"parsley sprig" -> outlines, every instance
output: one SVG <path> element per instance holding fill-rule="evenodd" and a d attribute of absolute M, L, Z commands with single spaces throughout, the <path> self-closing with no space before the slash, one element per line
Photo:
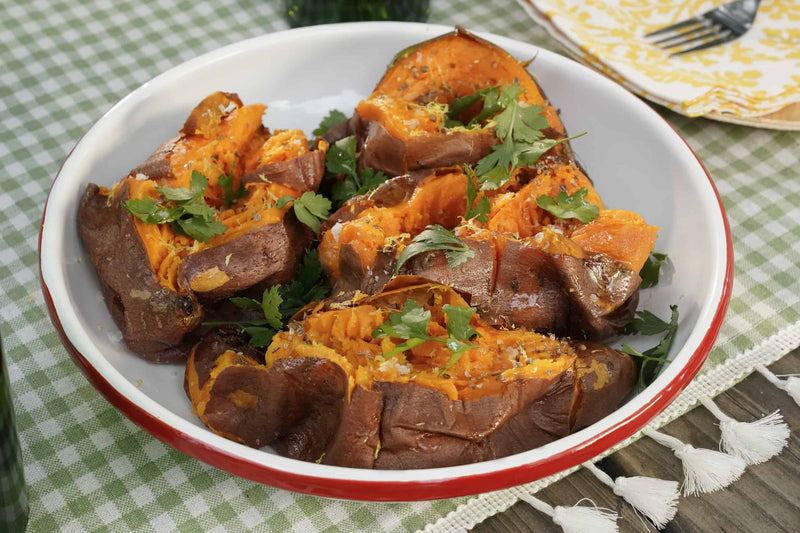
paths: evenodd
<path fill-rule="evenodd" d="M 447 259 L 450 268 L 454 268 L 464 263 L 469 259 L 475 256 L 475 252 L 465 243 L 451 232 L 440 225 L 429 225 L 426 229 L 416 236 L 402 251 L 399 255 L 394 270 L 394 275 L 397 275 L 403 265 L 414 256 L 430 251 L 443 250 Z"/>
<path fill-rule="evenodd" d="M 376 188 L 388 178 L 382 171 L 376 171 L 370 168 L 366 168 L 359 172 L 357 168 L 356 141 L 356 136 L 348 136 L 331 145 L 326 155 L 326 169 L 331 173 L 344 175 L 344 179 L 338 181 L 332 186 L 331 197 L 335 203 L 337 208 L 350 198 L 364 194 Z"/>
<path fill-rule="evenodd" d="M 467 178 L 466 189 L 466 194 L 467 202 L 464 220 L 468 220 L 475 219 L 483 223 L 488 223 L 488 214 L 491 211 L 489 198 L 483 195 L 476 205 L 477 193 L 476 176 L 471 166 L 468 165 L 464 167 Z"/>
<path fill-rule="evenodd" d="M 302 264 L 296 276 L 289 284 L 280 286 L 280 293 L 282 297 L 282 301 L 279 307 L 282 316 L 286 319 L 290 318 L 309 302 L 321 300 L 328 296 L 329 288 L 323 279 L 323 272 L 316 249 L 312 249 L 305 254 Z"/>
<path fill-rule="evenodd" d="M 324 117 L 317 128 L 312 133 L 316 136 L 321 136 L 331 129 L 347 119 L 347 116 L 342 112 L 336 109 L 332 109 L 327 116 Z"/>
<path fill-rule="evenodd" d="M 491 118 L 496 125 L 496 136 L 501 142 L 492 147 L 492 152 L 477 162 L 476 170 L 483 190 L 496 189 L 503 185 L 511 176 L 516 168 L 532 165 L 546 152 L 556 145 L 584 135 L 585 132 L 575 136 L 558 140 L 546 138 L 543 132 L 549 125 L 541 107 L 520 102 L 519 98 L 525 92 L 516 81 L 512 86 L 486 88 L 464 97 L 454 100 L 451 104 L 445 126 L 450 127 L 461 126 L 474 127 Z M 484 100 L 482 109 L 466 126 L 457 120 L 457 116 L 480 99 Z"/>
<path fill-rule="evenodd" d="M 264 347 L 268 345 L 275 333 L 283 327 L 282 315 L 280 311 L 280 306 L 283 301 L 280 291 L 280 286 L 276 285 L 265 290 L 260 301 L 245 297 L 233 297 L 229 300 L 239 308 L 260 313 L 264 317 L 243 321 L 220 321 L 204 322 L 204 325 L 213 326 L 233 326 L 242 330 L 250 336 L 250 345 L 257 347 Z"/>
<path fill-rule="evenodd" d="M 658 284 L 661 266 L 668 261 L 668 254 L 656 252 L 651 252 L 639 273 L 642 280 L 641 284 L 639 286 L 640 289 L 650 288 Z"/>
<path fill-rule="evenodd" d="M 573 218 L 587 224 L 599 216 L 599 208 L 595 205 L 586 202 L 584 198 L 588 193 L 587 187 L 582 187 L 573 194 L 568 195 L 563 191 L 559 192 L 556 198 L 544 195 L 540 196 L 536 202 L 537 206 L 547 211 L 558 218 L 565 219 Z"/>
<path fill-rule="evenodd" d="M 239 328 L 250 336 L 250 345 L 257 347 L 265 347 L 270 343 L 272 338 L 296 312 L 310 302 L 324 299 L 329 294 L 329 288 L 323 280 L 322 270 L 316 250 L 310 250 L 305 255 L 297 276 L 287 285 L 276 285 L 265 290 L 260 301 L 245 297 L 233 297 L 229 300 L 239 308 L 259 313 L 259 318 L 250 320 L 206 322 L 203 325 L 214 326 L 231 326 Z"/>
<path fill-rule="evenodd" d="M 171 223 L 174 231 L 179 234 L 188 236 L 204 243 L 208 243 L 213 236 L 222 234 L 228 229 L 225 225 L 215 220 L 216 210 L 205 202 L 204 194 L 208 184 L 207 178 L 201 173 L 197 171 L 192 171 L 190 184 L 189 188 L 156 187 L 157 191 L 161 193 L 162 199 L 156 200 L 148 196 L 142 199 L 129 199 L 124 204 L 125 209 L 132 215 L 148 224 L 160 224 Z"/>
<path fill-rule="evenodd" d="M 235 158 L 231 165 L 229 174 L 221 174 L 218 178 L 218 185 L 221 186 L 223 199 L 226 207 L 230 207 L 236 200 L 249 196 L 249 192 L 240 182 L 237 189 L 233 191 L 233 174 L 236 163 Z"/>
<path fill-rule="evenodd" d="M 412 300 L 407 300 L 400 312 L 394 312 L 390 314 L 386 322 L 372 331 L 372 338 L 383 338 L 388 337 L 406 340 L 384 355 L 386 359 L 429 341 L 443 343 L 452 353 L 448 363 L 439 371 L 438 376 L 442 375 L 459 360 L 466 350 L 480 347 L 468 341 L 479 334 L 470 326 L 470 320 L 476 309 L 469 307 L 462 307 L 446 304 L 441 306 L 447 317 L 447 331 L 449 335 L 445 338 L 433 337 L 427 334 L 427 328 L 431 318 L 431 313 Z"/>
<path fill-rule="evenodd" d="M 639 367 L 639 376 L 637 386 L 640 390 L 644 388 L 654 380 L 663 364 L 669 363 L 667 356 L 677 332 L 679 314 L 677 305 L 670 305 L 671 315 L 669 324 L 649 311 L 638 311 L 635 318 L 625 327 L 625 333 L 630 334 L 655 335 L 665 333 L 661 341 L 653 348 L 641 352 L 623 343 L 623 351 L 634 358 Z"/>
<path fill-rule="evenodd" d="M 283 196 L 276 202 L 276 207 L 281 208 L 290 203 L 292 204 L 295 215 L 300 222 L 311 228 L 314 232 L 318 234 L 320 230 L 321 222 L 326 221 L 330 213 L 331 205 L 331 201 L 324 196 L 310 191 L 306 191 L 298 199 L 291 196 Z"/>

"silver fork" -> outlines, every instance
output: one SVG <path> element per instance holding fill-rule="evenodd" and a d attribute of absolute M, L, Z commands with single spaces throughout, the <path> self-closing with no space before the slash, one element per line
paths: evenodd
<path fill-rule="evenodd" d="M 751 28 L 759 6 L 760 0 L 738 0 L 733 2 L 720 6 L 695 17 L 658 29 L 645 35 L 645 39 L 655 46 L 667 50 L 674 50 L 670 57 L 684 54 L 708 48 L 732 41 L 743 35 Z"/>

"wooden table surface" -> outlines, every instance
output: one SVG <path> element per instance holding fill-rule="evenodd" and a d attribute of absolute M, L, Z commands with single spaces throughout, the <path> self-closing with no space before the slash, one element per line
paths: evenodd
<path fill-rule="evenodd" d="M 760 374 L 755 373 L 714 399 L 722 411 L 740 421 L 753 421 L 779 408 L 792 431 L 788 446 L 778 456 L 763 464 L 748 467 L 741 479 L 723 490 L 698 496 L 681 497 L 676 518 L 662 531 L 673 532 L 711 532 L 744 533 L 800 532 L 800 408 L 787 394 L 768 383 Z M 622 532 L 656 531 L 650 523 L 644 524 L 631 507 L 584 469 L 580 470 L 540 491 L 536 496 L 552 505 L 573 505 L 583 498 L 589 498 L 599 506 L 616 510 L 622 518 L 617 522 Z M 646 437 L 598 462 L 599 467 L 612 477 L 640 475 L 676 480 L 683 480 L 681 462 L 667 449 Z M 560 532 L 560 527 L 525 503 L 519 502 L 506 511 L 488 519 L 474 528 L 473 533 Z M 717 449 L 719 440 L 717 421 L 704 407 L 698 407 L 664 427 L 663 431 L 697 447 Z M 768 367 L 776 374 L 798 373 L 800 366 L 800 348 Z"/>

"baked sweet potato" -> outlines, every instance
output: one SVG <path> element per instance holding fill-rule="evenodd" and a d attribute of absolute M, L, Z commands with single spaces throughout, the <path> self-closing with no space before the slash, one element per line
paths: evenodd
<path fill-rule="evenodd" d="M 304 252 L 314 235 L 295 218 L 290 206 L 276 207 L 276 201 L 283 196 L 298 197 L 306 191 L 316 190 L 322 177 L 327 143 L 320 140 L 312 151 L 302 130 L 288 130 L 271 133 L 262 125 L 263 105 L 244 106 L 235 94 L 215 93 L 204 99 L 191 113 L 178 136 L 159 147 L 151 157 L 110 190 L 89 184 L 78 212 L 78 227 L 100 278 L 106 300 L 129 348 L 151 361 L 168 362 L 185 359 L 192 345 L 183 341 L 184 335 L 199 325 L 203 315 L 201 304 L 209 304 L 250 287 L 287 282 L 294 275 Z M 160 209 L 168 209 L 159 187 L 191 189 L 196 171 L 201 173 L 206 185 L 201 198 L 224 233 L 201 240 L 183 234 L 169 223 L 153 223 L 134 216 L 126 209 L 128 200 L 148 201 Z"/>
<path fill-rule="evenodd" d="M 224 332 L 211 332 L 193 351 L 186 368 L 185 387 L 196 413 L 214 432 L 256 448 L 271 444 L 283 455 L 302 460 L 360 468 L 401 469 L 447 466 L 498 458 L 545 444 L 597 421 L 616 408 L 633 387 L 636 371 L 628 355 L 598 344 L 565 341 L 524 330 L 500 331 L 473 315 L 470 324 L 480 336 L 472 340 L 478 347 L 467 350 L 442 376 L 440 372 L 453 354 L 440 343 L 428 341 L 391 357 L 384 357 L 400 340 L 373 338 L 372 331 L 408 301 L 413 301 L 432 314 L 426 331 L 432 336 L 442 335 L 447 325 L 442 305 L 466 307 L 466 302 L 451 288 L 420 283 L 414 284 L 350 302 L 329 301 L 307 307 L 287 331 L 277 334 L 263 359 L 244 352 L 241 341 Z"/>
<path fill-rule="evenodd" d="M 499 143 L 492 123 L 480 128 L 446 128 L 443 104 L 451 104 L 454 100 L 491 87 L 503 87 L 518 83 L 523 91 L 521 101 L 528 105 L 540 106 L 549 126 L 543 132 L 547 138 L 562 139 L 567 135 L 557 113 L 546 99 L 538 85 L 526 69 L 527 62 L 519 62 L 502 49 L 458 27 L 452 32 L 414 46 L 398 54 L 369 98 L 359 103 L 351 127 L 358 136 L 361 155 L 360 166 L 381 170 L 391 176 L 401 175 L 413 170 L 435 168 L 459 164 L 473 164 L 490 153 L 493 145 Z M 565 164 L 572 161 L 572 154 L 567 142 L 550 149 L 536 166 L 541 170 L 556 163 Z M 459 118 L 466 123 L 479 112 L 479 104 L 473 104 L 460 114 Z"/>
<path fill-rule="evenodd" d="M 491 207 L 485 225 L 474 220 L 462 224 L 466 203 L 466 176 L 460 167 L 419 172 L 389 180 L 367 196 L 352 200 L 333 215 L 324 226 L 319 249 L 321 262 L 333 284 L 334 293 L 358 290 L 372 295 L 392 279 L 397 257 L 407 243 L 429 225 L 438 224 L 453 231 L 475 254 L 463 264 L 452 268 L 441 250 L 417 255 L 403 270 L 435 282 L 454 286 L 493 325 L 506 328 L 521 327 L 596 341 L 618 333 L 633 316 L 638 301 L 639 271 L 653 247 L 657 229 L 646 224 L 640 216 L 628 211 L 606 210 L 588 178 L 573 165 L 557 165 L 524 184 L 518 180 L 497 191 L 486 191 Z M 584 187 L 588 192 L 583 200 L 598 207 L 600 215 L 589 223 L 555 217 L 535 203 L 541 195 L 555 197 L 560 192 L 572 194 Z"/>

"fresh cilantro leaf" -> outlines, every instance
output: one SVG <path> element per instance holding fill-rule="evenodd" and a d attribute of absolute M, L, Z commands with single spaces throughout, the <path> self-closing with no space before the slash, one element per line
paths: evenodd
<path fill-rule="evenodd" d="M 429 341 L 442 342 L 452 353 L 447 365 L 439 371 L 440 377 L 448 369 L 457 362 L 466 350 L 479 347 L 466 341 L 478 334 L 469 324 L 470 319 L 475 312 L 475 308 L 454 306 L 447 304 L 443 306 L 447 319 L 448 338 L 430 337 L 427 332 L 427 327 L 431 319 L 431 313 L 412 300 L 407 300 L 400 312 L 394 312 L 390 314 L 386 322 L 372 331 L 372 338 L 381 338 L 389 337 L 406 340 L 384 355 L 387 358 Z"/>
<path fill-rule="evenodd" d="M 655 335 L 669 330 L 670 325 L 649 311 L 644 310 L 636 312 L 637 317 L 631 320 L 625 327 L 625 334 Z"/>
<path fill-rule="evenodd" d="M 312 229 L 315 233 L 319 233 L 321 222 L 328 218 L 332 204 L 330 200 L 323 196 L 312 191 L 308 191 L 298 198 L 294 198 L 290 196 L 284 196 L 278 200 L 277 207 L 281 208 L 289 203 L 293 204 L 294 213 L 299 221 Z"/>
<path fill-rule="evenodd" d="M 329 290 L 323 279 L 323 270 L 319 261 L 317 249 L 312 249 L 305 254 L 303 261 L 297 274 L 290 284 L 281 286 L 280 293 L 283 300 L 279 307 L 284 320 L 290 318 L 309 302 L 321 300 L 328 296 Z"/>
<path fill-rule="evenodd" d="M 524 167 L 532 165 L 538 161 L 541 156 L 553 147 L 557 145 L 580 137 L 588 132 L 584 132 L 573 136 L 558 140 L 547 138 L 531 142 L 530 144 L 522 145 L 517 156 L 517 166 Z"/>
<path fill-rule="evenodd" d="M 431 318 L 431 312 L 426 310 L 413 300 L 407 300 L 404 304 L 400 312 L 391 312 L 386 322 L 372 331 L 372 338 L 381 338 L 390 337 L 404 339 L 410 339 L 414 338 L 428 340 L 433 339 L 427 335 L 427 326 Z"/>
<path fill-rule="evenodd" d="M 376 171 L 370 167 L 361 171 L 359 180 L 354 179 L 352 176 L 347 176 L 333 184 L 331 191 L 331 197 L 337 209 L 348 200 L 353 197 L 362 195 L 376 188 L 389 178 L 381 171 Z"/>
<path fill-rule="evenodd" d="M 666 253 L 651 252 L 639 273 L 642 281 L 639 287 L 641 289 L 649 288 L 658 284 L 661 266 L 669 259 Z"/>
<path fill-rule="evenodd" d="M 637 386 L 638 391 L 649 385 L 654 380 L 663 364 L 671 362 L 666 358 L 674 340 L 678 327 L 678 322 L 679 314 L 677 305 L 670 305 L 671 315 L 669 325 L 659 319 L 659 323 L 667 325 L 666 329 L 660 331 L 666 331 L 665 335 L 659 343 L 653 348 L 640 352 L 626 344 L 623 344 L 622 351 L 633 357 L 639 368 L 639 376 Z M 658 328 L 654 325 L 650 330 L 653 331 Z"/>
<path fill-rule="evenodd" d="M 199 241 L 207 243 L 215 236 L 222 234 L 227 230 L 226 226 L 220 222 L 214 220 L 217 211 L 205 203 L 204 196 L 208 181 L 200 172 L 193 171 L 189 188 L 156 187 L 165 201 L 174 202 L 175 206 L 171 207 L 151 198 L 127 200 L 124 205 L 129 213 L 148 224 L 157 224 L 172 223 L 173 230 L 177 233 L 191 237 Z"/>
<path fill-rule="evenodd" d="M 453 352 L 447 364 L 436 375 L 441 376 L 455 364 L 468 349 L 475 348 L 479 348 L 480 346 L 475 344 L 469 343 L 454 339 L 450 337 L 445 344 Z"/>
<path fill-rule="evenodd" d="M 450 336 L 457 339 L 471 339 L 478 332 L 472 328 L 470 324 L 470 320 L 475 313 L 475 309 L 471 307 L 454 306 L 446 303 L 442 308 L 446 314 L 448 319 L 447 324 L 447 330 Z"/>
<path fill-rule="evenodd" d="M 542 130 L 548 127 L 548 122 L 542 114 L 542 108 L 538 106 L 526 106 L 517 100 L 522 93 L 519 84 L 515 82 L 512 86 L 501 88 L 498 104 L 503 107 L 502 111 L 494 117 L 496 124 L 497 138 L 504 139 L 510 137 L 515 141 L 529 143 L 539 140 L 543 137 Z"/>
<path fill-rule="evenodd" d="M 275 330 L 260 326 L 246 326 L 241 329 L 251 337 L 249 343 L 251 346 L 263 348 L 267 346 L 271 343 L 272 339 L 276 332 Z"/>
<path fill-rule="evenodd" d="M 203 324 L 209 326 L 232 326 L 237 327 L 249 335 L 251 345 L 257 347 L 264 347 L 268 345 L 276 331 L 283 328 L 282 316 L 279 309 L 282 302 L 279 284 L 264 291 L 261 302 L 250 298 L 242 297 L 230 298 L 231 302 L 239 308 L 255 312 L 259 312 L 265 317 L 244 321 L 232 321 L 204 322 Z"/>
<path fill-rule="evenodd" d="M 173 230 L 177 233 L 182 234 L 193 238 L 204 243 L 208 243 L 214 236 L 223 234 L 228 229 L 225 225 L 217 221 L 210 221 L 200 217 L 191 217 L 187 218 L 180 218 L 172 222 Z"/>
<path fill-rule="evenodd" d="M 474 251 L 465 243 L 451 232 L 439 225 L 429 225 L 426 229 L 415 237 L 403 250 L 398 257 L 394 272 L 396 276 L 401 267 L 410 259 L 415 256 L 429 251 L 440 250 L 444 251 L 450 268 L 454 268 L 464 263 L 475 255 Z"/>
<path fill-rule="evenodd" d="M 450 103 L 448 112 L 446 116 L 445 127 L 450 128 L 464 125 L 459 119 L 460 115 L 467 109 L 479 100 L 483 99 L 483 106 L 480 112 L 469 121 L 468 127 L 478 124 L 491 117 L 503 109 L 503 106 L 498 102 L 499 98 L 500 86 L 484 88 L 476 92 L 454 100 Z"/>
<path fill-rule="evenodd" d="M 487 223 L 490 210 L 490 203 L 489 198 L 484 195 L 476 205 L 475 203 L 477 196 L 477 187 L 475 183 L 476 177 L 471 167 L 468 165 L 464 167 L 467 179 L 466 190 L 467 205 L 464 220 L 475 219 L 483 223 Z"/>
<path fill-rule="evenodd" d="M 518 99 L 524 92 L 517 81 L 513 85 L 500 88 L 496 87 L 488 88 L 453 102 L 449 117 L 453 121 L 464 109 L 482 97 L 485 105 L 482 110 L 468 125 L 472 125 L 493 117 L 496 128 L 496 136 L 501 142 L 492 146 L 492 151 L 478 162 L 476 169 L 483 190 L 496 189 L 505 183 L 517 168 L 532 165 L 546 152 L 557 144 L 573 139 L 574 137 L 558 140 L 544 138 L 544 131 L 549 125 L 541 107 L 528 105 Z"/>
<path fill-rule="evenodd" d="M 479 180 L 483 190 L 496 189 L 508 180 L 516 167 L 518 158 L 517 147 L 511 137 L 507 137 L 503 142 L 492 146 L 492 152 L 480 160 L 479 160 L 475 170 L 479 176 Z"/>
<path fill-rule="evenodd" d="M 236 162 L 234 158 L 229 174 L 221 174 L 218 178 L 218 183 L 222 190 L 223 201 L 224 201 L 226 207 L 230 207 L 236 200 L 249 196 L 249 191 L 240 183 L 235 192 L 233 189 L 233 184 L 234 180 L 233 173 Z"/>
<path fill-rule="evenodd" d="M 336 174 L 344 174 L 353 178 L 358 182 L 358 178 L 356 158 L 356 136 L 350 136 L 342 139 L 330 146 L 326 155 L 326 167 L 329 172 Z M 362 184 L 358 183 L 359 187 Z"/>
<path fill-rule="evenodd" d="M 275 285 L 264 291 L 262 295 L 261 309 L 268 324 L 275 329 L 283 328 L 282 317 L 279 307 L 283 300 L 279 292 L 281 286 Z"/>
<path fill-rule="evenodd" d="M 199 217 L 206 221 L 212 221 L 217 212 L 201 198 L 196 198 L 184 202 L 180 202 L 178 207 L 183 210 L 183 214 L 187 214 Z"/>
<path fill-rule="evenodd" d="M 331 196 L 337 208 L 352 197 L 364 194 L 376 188 L 388 178 L 383 172 L 368 168 L 358 172 L 357 166 L 356 147 L 356 136 L 349 136 L 334 143 L 329 149 L 326 155 L 326 169 L 330 172 L 336 174 L 343 174 L 344 178 L 336 182 L 332 187 Z"/>
<path fill-rule="evenodd" d="M 599 216 L 599 208 L 583 200 L 588 193 L 587 187 L 582 187 L 574 193 L 569 196 L 562 190 L 555 199 L 549 196 L 543 195 L 537 199 L 536 204 L 541 208 L 558 218 L 566 219 L 573 218 L 585 223 L 589 223 Z"/>
<path fill-rule="evenodd" d="M 165 199 L 180 202 L 193 200 L 202 197 L 207 187 L 208 181 L 206 177 L 200 172 L 193 170 L 191 175 L 190 188 L 178 187 L 179 188 L 165 187 L 155 187 Z"/>
<path fill-rule="evenodd" d="M 176 219 L 178 215 L 175 212 L 174 208 L 169 208 L 156 203 L 154 199 L 146 196 L 144 199 L 130 199 L 125 202 L 125 207 L 128 212 L 139 219 L 148 224 L 160 224 L 170 222 Z"/>
<path fill-rule="evenodd" d="M 237 307 L 241 309 L 249 310 L 259 312 L 263 312 L 262 309 L 261 302 L 258 301 L 251 298 L 243 297 L 232 297 L 228 299 Z"/>
<path fill-rule="evenodd" d="M 333 109 L 321 121 L 318 128 L 314 129 L 312 133 L 316 136 L 321 136 L 329 130 L 347 119 L 346 115 L 337 109 Z"/>
<path fill-rule="evenodd" d="M 250 344 L 257 347 L 263 347 L 269 344 L 274 334 L 300 309 L 310 302 L 324 299 L 328 294 L 329 290 L 322 278 L 322 270 L 316 250 L 311 250 L 306 253 L 297 275 L 289 285 L 276 285 L 264 291 L 261 301 L 245 297 L 231 297 L 230 301 L 238 308 L 257 313 L 264 317 L 245 321 L 204 322 L 204 325 L 215 326 L 227 325 L 237 327 L 245 332 L 251 337 Z"/>

